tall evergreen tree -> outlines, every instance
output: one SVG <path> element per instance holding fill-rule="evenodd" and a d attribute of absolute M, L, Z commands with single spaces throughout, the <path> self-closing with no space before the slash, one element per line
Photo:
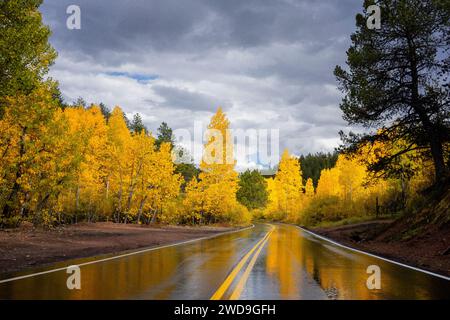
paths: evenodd
<path fill-rule="evenodd" d="M 176 156 L 175 165 L 175 172 L 181 175 L 183 179 L 181 186 L 181 190 L 184 192 L 188 183 L 193 179 L 197 179 L 200 173 L 200 169 L 194 164 L 192 156 L 190 156 L 189 151 L 179 146 L 175 146 L 172 151 L 172 154 Z"/>
<path fill-rule="evenodd" d="M 145 126 L 139 113 L 136 113 L 133 117 L 133 119 L 130 126 L 131 126 L 131 131 L 134 133 L 139 133 L 143 131 L 146 133 L 148 132 L 146 127 Z"/>
<path fill-rule="evenodd" d="M 368 129 L 379 129 L 375 133 L 360 135 L 352 134 L 348 136 L 342 135 L 344 142 L 344 150 L 352 152 L 367 142 L 382 141 L 390 141 L 394 143 L 403 140 L 409 142 L 395 153 L 380 157 L 379 161 L 370 168 L 375 171 L 383 170 L 396 161 L 398 157 L 413 150 L 420 150 L 423 156 L 431 158 L 434 164 L 437 184 L 442 185 L 449 175 L 448 150 L 450 138 L 450 98 L 448 74 L 450 70 L 450 36 L 449 10 L 444 8 L 445 1 L 435 0 L 365 0 L 365 7 L 376 3 L 381 9 L 381 30 L 369 30 L 366 24 L 369 14 L 366 10 L 356 16 L 357 31 L 351 36 L 352 45 L 347 52 L 348 71 L 336 66 L 335 75 L 345 96 L 340 106 L 344 114 L 344 118 L 351 124 L 361 125 Z"/>
<path fill-rule="evenodd" d="M 106 121 L 107 120 L 108 120 L 111 115 L 111 111 L 102 101 L 99 105 L 100 110 Z"/>
<path fill-rule="evenodd" d="M 88 107 L 88 103 L 86 101 L 83 97 L 78 97 L 76 101 L 73 104 L 74 107 L 79 107 L 86 108 Z"/>
<path fill-rule="evenodd" d="M 300 156 L 299 160 L 301 164 L 301 168 L 303 176 L 303 182 L 305 183 L 310 178 L 311 178 L 315 189 L 316 188 L 319 180 L 321 171 L 324 169 L 329 169 L 333 167 L 336 163 L 338 155 L 335 151 L 334 153 L 323 153 L 309 154 L 305 156 L 304 155 Z"/>
<path fill-rule="evenodd" d="M 158 129 L 157 130 L 157 137 L 155 143 L 155 144 L 158 150 L 160 146 L 163 143 L 170 143 L 172 147 L 174 146 L 173 133 L 172 129 L 168 126 L 166 122 L 162 122 Z"/>

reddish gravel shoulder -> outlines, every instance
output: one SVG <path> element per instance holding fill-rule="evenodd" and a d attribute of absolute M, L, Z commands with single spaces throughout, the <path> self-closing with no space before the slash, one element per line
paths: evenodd
<path fill-rule="evenodd" d="M 375 254 L 399 262 L 448 276 L 450 276 L 450 232 L 449 228 L 440 229 L 414 238 L 410 240 L 388 241 L 374 235 L 381 233 L 392 221 L 380 220 L 343 226 L 326 228 L 312 228 L 311 231 L 351 247 Z"/>
<path fill-rule="evenodd" d="M 18 271 L 30 268 L 71 259 L 94 256 L 103 254 L 116 253 L 123 251 L 174 243 L 192 239 L 205 237 L 232 230 L 234 228 L 222 227 L 197 227 L 163 226 L 150 227 L 146 226 L 117 224 L 105 222 L 106 223 L 82 223 L 49 230 L 36 229 L 28 224 L 17 229 L 5 230 L 0 230 L 0 274 L 14 271 Z"/>

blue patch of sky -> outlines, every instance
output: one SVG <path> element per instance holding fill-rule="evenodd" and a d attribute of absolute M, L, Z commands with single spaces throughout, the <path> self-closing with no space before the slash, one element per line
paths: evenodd
<path fill-rule="evenodd" d="M 147 82 L 155 80 L 159 78 L 159 76 L 157 75 L 141 74 L 137 73 L 119 72 L 107 72 L 106 74 L 111 76 L 118 77 L 127 77 L 138 81 L 139 82 Z"/>

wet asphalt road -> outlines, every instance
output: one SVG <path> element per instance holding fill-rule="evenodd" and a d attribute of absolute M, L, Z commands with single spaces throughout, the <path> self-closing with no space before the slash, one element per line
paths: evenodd
<path fill-rule="evenodd" d="M 450 299 L 450 281 L 344 248 L 314 236 L 294 226 L 279 224 L 259 224 L 252 228 L 208 239 L 127 254 L 118 257 L 113 255 L 74 260 L 31 271 L 6 275 L 0 278 L 0 299 Z M 66 268 L 70 265 L 80 265 L 81 289 L 68 290 L 66 283 L 69 275 Z M 366 283 L 369 276 L 366 269 L 372 265 L 379 266 L 381 273 L 381 289 L 368 289 Z"/>

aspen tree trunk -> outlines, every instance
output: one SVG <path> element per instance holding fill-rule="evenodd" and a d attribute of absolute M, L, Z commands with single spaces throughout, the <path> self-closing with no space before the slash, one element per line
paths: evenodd
<path fill-rule="evenodd" d="M 131 187 L 129 188 L 131 188 L 128 194 L 127 203 L 126 211 L 129 212 L 131 208 L 132 199 L 134 190 L 133 189 L 135 188 Z"/>
<path fill-rule="evenodd" d="M 138 211 L 137 223 L 139 224 L 143 210 L 144 205 L 147 197 L 145 197 L 141 200 Z"/>
<path fill-rule="evenodd" d="M 118 197 L 118 204 L 116 220 L 117 223 L 120 223 L 120 217 L 122 210 L 122 185 L 119 190 Z"/>
<path fill-rule="evenodd" d="M 108 175 L 106 182 L 106 201 L 109 197 L 109 190 L 110 186 L 109 177 Z"/>
<path fill-rule="evenodd" d="M 153 209 L 153 212 L 151 220 L 151 224 L 155 223 L 156 219 L 157 209 Z"/>
<path fill-rule="evenodd" d="M 80 188 L 78 184 L 77 187 L 76 192 L 75 207 L 77 213 L 79 209 L 79 202 Z"/>

